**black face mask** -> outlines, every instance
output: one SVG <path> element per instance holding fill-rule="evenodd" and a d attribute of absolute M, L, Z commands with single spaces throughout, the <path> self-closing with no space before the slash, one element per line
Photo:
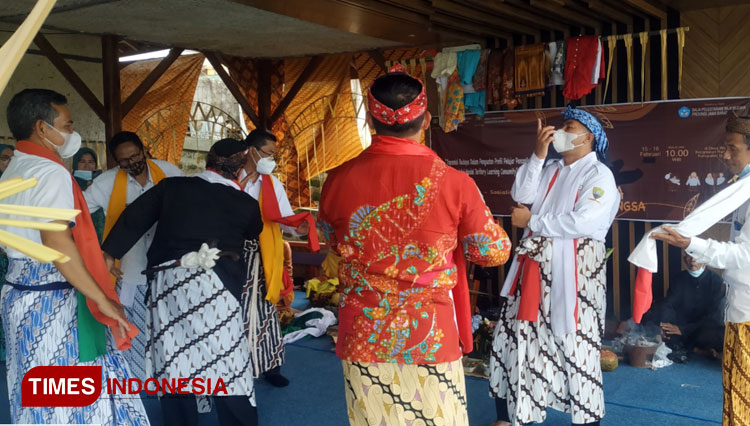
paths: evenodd
<path fill-rule="evenodd" d="M 147 166 L 147 162 L 145 156 L 142 160 L 134 163 L 130 163 L 130 164 L 126 169 L 127 172 L 133 176 L 137 176 L 141 174 L 146 168 Z"/>

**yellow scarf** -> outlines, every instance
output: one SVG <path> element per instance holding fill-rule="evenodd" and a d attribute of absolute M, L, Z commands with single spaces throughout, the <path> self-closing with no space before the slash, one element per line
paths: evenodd
<path fill-rule="evenodd" d="M 124 210 L 126 206 L 127 186 L 127 173 L 121 168 L 116 175 L 112 193 L 108 205 L 103 236 L 104 240 L 110 232 Z M 153 181 L 155 185 L 165 178 L 164 172 L 160 169 L 156 163 L 147 158 L 147 165 Z"/>
<path fill-rule="evenodd" d="M 273 304 L 279 303 L 280 293 L 284 286 L 282 279 L 282 271 L 284 267 L 284 243 L 281 230 L 279 224 L 273 221 L 267 220 L 263 211 L 263 195 L 261 190 L 259 201 L 263 223 L 263 229 L 259 237 L 261 256 L 265 275 L 267 291 L 265 299 Z"/>

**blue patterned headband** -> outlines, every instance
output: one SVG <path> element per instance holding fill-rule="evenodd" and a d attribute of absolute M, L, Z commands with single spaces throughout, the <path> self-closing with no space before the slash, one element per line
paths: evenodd
<path fill-rule="evenodd" d="M 606 154 L 609 143 L 605 132 L 599 120 L 593 115 L 583 110 L 569 106 L 562 114 L 564 120 L 572 119 L 578 121 L 594 135 L 595 139 L 595 152 L 602 154 Z"/>

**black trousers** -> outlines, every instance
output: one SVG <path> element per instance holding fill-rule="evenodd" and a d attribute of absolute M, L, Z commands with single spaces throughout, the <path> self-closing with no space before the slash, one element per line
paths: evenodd
<path fill-rule="evenodd" d="M 218 415 L 220 426 L 258 426 L 258 421 L 257 408 L 252 406 L 247 396 L 213 396 L 213 401 Z M 160 398 L 165 424 L 171 424 L 185 426 L 198 426 L 198 418 L 197 403 L 194 395 L 165 395 Z"/>
<path fill-rule="evenodd" d="M 497 420 L 500 421 L 510 422 L 510 418 L 507 406 L 507 399 L 495 398 L 496 411 L 497 415 Z M 582 425 L 599 426 L 600 422 L 596 421 L 597 422 L 586 423 Z M 572 425 L 579 425 L 581 424 L 572 423 Z"/>

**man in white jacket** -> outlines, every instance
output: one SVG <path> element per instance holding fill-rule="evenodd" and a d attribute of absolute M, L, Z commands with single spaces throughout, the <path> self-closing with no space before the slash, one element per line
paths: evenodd
<path fill-rule="evenodd" d="M 535 152 L 517 174 L 511 195 L 520 205 L 513 210 L 512 223 L 525 231 L 501 294 L 508 298 L 494 336 L 490 393 L 496 400 L 498 425 L 536 423 L 545 421 L 547 407 L 570 413 L 574 424 L 598 425 L 605 413 L 600 362 L 600 348 L 606 304 L 606 254 L 605 239 L 619 206 L 620 197 L 612 172 L 602 161 L 607 154 L 608 141 L 600 122 L 591 113 L 570 107 L 562 113 L 565 121 L 560 130 L 538 124 Z M 563 158 L 544 164 L 551 142 Z"/>
<path fill-rule="evenodd" d="M 724 398 L 723 425 L 744 424 L 750 422 L 750 387 L 747 378 L 750 373 L 750 226 L 745 225 L 750 221 L 750 199 L 733 212 L 730 242 L 723 242 L 695 237 L 689 238 L 685 237 L 669 227 L 663 227 L 664 233 L 653 233 L 653 238 L 684 249 L 699 262 L 724 271 L 723 277 L 727 285 L 726 329 L 723 356 L 723 378 Z M 739 181 L 750 177 L 750 116 L 739 117 L 733 114 L 728 119 L 724 143 L 726 150 L 723 157 L 730 172 L 737 175 Z"/>

